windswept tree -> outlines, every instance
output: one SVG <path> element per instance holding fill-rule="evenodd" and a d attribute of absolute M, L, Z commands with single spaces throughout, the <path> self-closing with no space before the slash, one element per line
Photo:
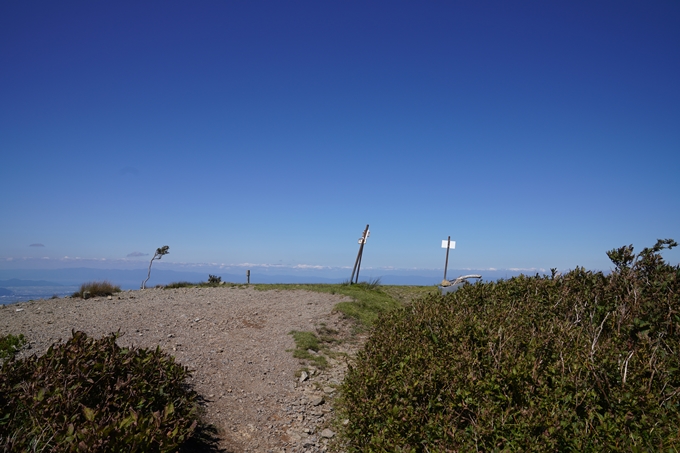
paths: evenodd
<path fill-rule="evenodd" d="M 150 276 L 151 267 L 154 260 L 158 259 L 159 260 L 165 255 L 169 253 L 169 246 L 165 245 L 164 247 L 158 248 L 157 249 L 155 253 L 150 262 L 148 272 L 147 279 L 142 282 L 141 289 L 145 289 L 145 285 L 148 280 L 149 280 Z"/>

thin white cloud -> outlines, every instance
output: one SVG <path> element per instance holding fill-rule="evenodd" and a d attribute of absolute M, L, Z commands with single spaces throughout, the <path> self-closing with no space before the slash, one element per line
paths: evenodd
<path fill-rule="evenodd" d="M 138 251 L 134 251 L 126 255 L 128 257 L 138 257 L 147 256 L 150 254 L 146 253 L 143 253 Z"/>
<path fill-rule="evenodd" d="M 508 268 L 507 270 L 515 272 L 541 272 L 545 273 L 545 269 L 541 268 Z"/>

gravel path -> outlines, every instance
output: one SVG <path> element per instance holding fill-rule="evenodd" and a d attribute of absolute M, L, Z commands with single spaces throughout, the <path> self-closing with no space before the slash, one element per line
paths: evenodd
<path fill-rule="evenodd" d="M 328 424 L 333 414 L 332 402 L 336 387 L 343 379 L 345 367 L 343 359 L 330 360 L 332 366 L 323 371 L 312 368 L 300 378 L 301 362 L 293 357 L 291 351 L 295 346 L 290 330 L 311 331 L 324 326 L 347 338 L 350 325 L 340 314 L 333 312 L 333 306 L 347 297 L 306 291 L 277 290 L 261 291 L 245 287 L 151 289 L 118 293 L 111 298 L 75 299 L 52 299 L 0 306 L 0 334 L 24 334 L 30 343 L 31 349 L 23 351 L 21 355 L 42 354 L 54 341 L 70 339 L 72 330 L 82 330 L 95 339 L 119 330 L 124 333 L 117 344 L 151 348 L 159 347 L 176 357 L 178 361 L 194 370 L 192 384 L 205 399 L 206 420 L 217 427 L 221 448 L 229 452 L 319 452 L 328 450 L 328 442 L 334 435 Z M 335 349 L 352 355 L 359 343 L 344 342 Z"/>

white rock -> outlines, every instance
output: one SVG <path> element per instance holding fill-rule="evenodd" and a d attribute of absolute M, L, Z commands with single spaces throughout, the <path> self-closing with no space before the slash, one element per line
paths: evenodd
<path fill-rule="evenodd" d="M 308 379 L 309 375 L 308 374 L 306 371 L 302 371 L 299 380 L 299 382 L 303 382 Z"/>
<path fill-rule="evenodd" d="M 335 433 L 331 430 L 327 428 L 320 433 L 321 437 L 330 439 L 330 438 L 334 437 Z"/>

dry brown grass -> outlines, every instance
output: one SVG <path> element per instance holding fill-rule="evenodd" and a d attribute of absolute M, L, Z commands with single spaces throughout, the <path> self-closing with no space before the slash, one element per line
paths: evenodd
<path fill-rule="evenodd" d="M 93 281 L 82 284 L 78 292 L 73 293 L 72 297 L 77 298 L 82 298 L 86 299 L 90 297 L 108 296 L 121 291 L 120 287 L 114 285 L 108 281 L 98 282 Z"/>

